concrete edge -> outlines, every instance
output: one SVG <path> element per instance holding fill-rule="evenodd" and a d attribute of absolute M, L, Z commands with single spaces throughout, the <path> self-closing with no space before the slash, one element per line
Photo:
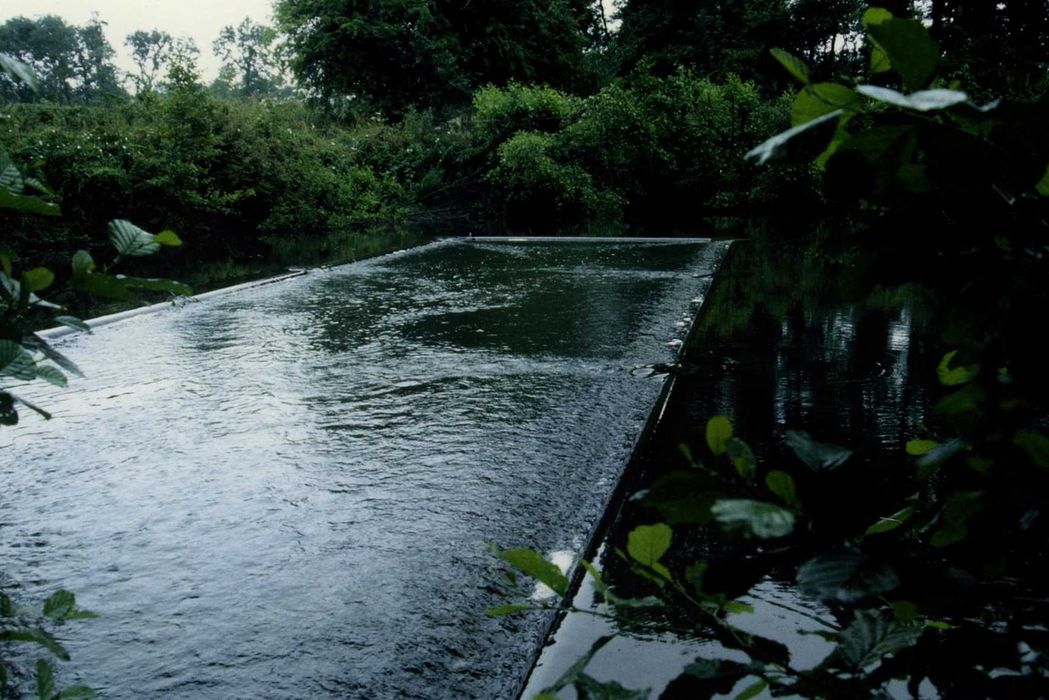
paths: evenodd
<path fill-rule="evenodd" d="M 677 382 L 677 375 L 669 374 L 664 377 L 660 392 L 644 424 L 638 433 L 604 510 L 591 529 L 580 550 L 579 559 L 592 560 L 614 524 L 622 507 L 629 496 L 633 481 L 631 477 L 637 470 L 644 446 L 652 439 L 657 428 L 661 424 Z M 570 583 L 562 602 L 564 606 L 552 615 L 546 626 L 542 637 L 543 642 L 537 649 L 527 672 L 520 682 L 514 697 L 518 700 L 529 700 L 523 695 L 545 650 L 552 648 L 552 641 L 564 618 L 571 613 L 567 609 L 580 593 L 586 572 L 577 560 L 567 574 Z M 675 362 L 680 361 L 688 348 L 697 342 L 699 321 L 707 302 L 705 297 L 695 314 L 675 357 Z M 726 251 L 711 272 L 712 277 L 716 278 L 736 241 L 732 239 L 726 239 Z M 696 241 L 705 239 L 690 239 Z"/>
<path fill-rule="evenodd" d="M 179 297 L 172 301 L 161 302 L 94 318 L 85 321 L 86 325 L 93 330 L 140 316 L 157 313 L 174 308 L 178 308 L 181 304 L 192 303 L 285 281 L 303 276 L 316 271 L 326 271 L 366 261 L 370 261 L 417 252 L 423 249 L 443 244 L 455 239 L 443 239 L 356 260 L 304 269 L 294 270 L 284 274 L 237 284 L 186 297 Z M 83 331 L 65 326 L 60 326 L 36 332 L 46 340 L 52 341 L 83 333 Z"/>
<path fill-rule="evenodd" d="M 293 271 L 285 274 L 224 287 L 192 296 L 131 309 L 86 320 L 86 325 L 93 330 L 140 316 L 152 314 L 178 307 L 181 303 L 191 303 L 289 280 L 317 271 L 326 271 L 366 261 L 374 261 L 389 257 L 417 253 L 430 248 L 457 242 L 496 242 L 509 243 L 532 242 L 593 242 L 610 243 L 629 242 L 674 243 L 691 244 L 712 242 L 710 238 L 652 238 L 630 237 L 583 237 L 555 236 L 551 237 L 531 236 L 516 237 L 508 236 L 448 236 L 429 242 L 355 260 Z M 36 332 L 44 340 L 54 341 L 84 332 L 64 325 Z"/>

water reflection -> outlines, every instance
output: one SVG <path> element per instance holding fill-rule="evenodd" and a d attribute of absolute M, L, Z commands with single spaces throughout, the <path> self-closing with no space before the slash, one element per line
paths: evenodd
<path fill-rule="evenodd" d="M 921 434 L 923 424 L 930 421 L 929 400 L 914 377 L 934 374 L 937 357 L 928 329 L 935 304 L 917 287 L 858 294 L 852 287 L 865 262 L 828 246 L 827 239 L 815 235 L 805 244 L 758 236 L 733 247 L 699 315 L 695 341 L 673 371 L 678 381 L 658 433 L 640 456 L 633 490 L 643 489 L 668 470 L 688 468 L 678 446 L 689 443 L 704 455 L 706 419 L 718 414 L 731 416 L 737 434 L 747 440 L 764 464 L 789 465 L 794 459 L 783 443 L 785 430 L 804 429 L 819 438 L 856 448 L 853 468 L 824 476 L 825 499 L 813 496 L 806 501 L 808 515 L 836 523 L 844 531 L 866 528 L 846 494 L 858 494 L 875 505 L 893 491 L 885 486 L 894 478 L 911 473 L 913 466 L 901 458 L 903 443 Z M 657 698 L 696 657 L 747 660 L 704 634 L 704 623 L 677 611 L 653 621 L 676 626 L 677 632 L 651 633 L 630 625 L 615 626 L 586 615 L 568 615 L 542 656 L 524 695 L 529 698 L 555 681 L 604 634 L 619 635 L 595 656 L 587 672 L 600 680 L 614 680 L 628 688 L 650 688 Z M 670 553 L 680 570 L 694 561 L 706 560 L 705 586 L 753 604 L 756 613 L 732 618 L 739 627 L 788 644 L 796 668 L 812 668 L 830 651 L 830 643 L 804 632 L 820 629 L 820 620 L 841 625 L 834 611 L 801 596 L 793 587 L 793 568 L 775 570 L 709 531 L 693 533 L 683 551 Z M 626 502 L 595 558 L 620 595 L 641 597 L 651 592 L 613 552 L 625 548 L 628 531 L 663 518 L 634 501 Z M 593 588 L 586 584 L 574 600 L 583 609 L 594 606 Z M 671 688 L 665 697 L 692 697 L 680 688 Z M 796 471 L 800 488 L 817 488 Z M 749 684 L 742 680 L 734 692 L 742 692 Z M 890 513 L 893 503 L 879 504 Z"/>

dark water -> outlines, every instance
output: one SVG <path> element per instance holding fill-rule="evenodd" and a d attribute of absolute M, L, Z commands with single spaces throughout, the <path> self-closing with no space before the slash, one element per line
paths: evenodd
<path fill-rule="evenodd" d="M 576 554 L 602 511 L 662 383 L 633 368 L 670 359 L 725 250 L 724 243 L 446 243 L 135 318 L 61 344 L 89 375 L 68 390 L 23 392 L 56 414 L 51 423 L 29 417 L 19 428 L 0 431 L 0 570 L 20 584 L 19 599 L 38 599 L 62 585 L 102 618 L 68 625 L 59 632 L 74 658 L 60 670 L 62 684 L 87 682 L 109 698 L 500 698 L 512 695 L 526 674 L 545 625 L 542 616 L 489 620 L 482 611 L 498 601 L 490 587 L 498 569 L 484 549 L 486 543 Z"/>
<path fill-rule="evenodd" d="M 917 289 L 878 290 L 860 295 L 858 278 L 870 278 L 861 258 L 850 258 L 820 236 L 784 241 L 756 229 L 749 240 L 734 244 L 699 314 L 664 416 L 651 441 L 640 448 L 629 491 L 641 491 L 669 470 L 688 468 L 678 446 L 688 443 L 697 455 L 704 454 L 706 420 L 715 415 L 730 416 L 737 434 L 749 442 L 763 465 L 792 465 L 795 461 L 784 441 L 785 431 L 805 429 L 821 440 L 847 445 L 856 451 L 855 466 L 827 483 L 827 490 L 861 495 L 863 509 L 848 497 L 813 498 L 844 531 L 867 526 L 867 504 L 894 511 L 892 482 L 911 475 L 914 465 L 903 455 L 903 445 L 936 419 L 919 377 L 934 376 L 940 352 L 929 330 L 933 301 Z M 616 636 L 586 667 L 591 676 L 668 700 L 694 696 L 676 692 L 671 682 L 695 659 L 747 660 L 745 655 L 726 649 L 704 628 L 662 632 L 606 621 L 591 614 L 569 614 L 559 625 L 552 645 L 547 647 L 523 697 L 530 698 L 553 684 L 604 635 Z M 710 565 L 706 578 L 755 608 L 754 613 L 731 615 L 733 626 L 787 644 L 795 669 L 812 669 L 830 653 L 834 645 L 811 633 L 849 620 L 852 612 L 831 609 L 802 595 L 793 583 L 797 564 L 763 565 L 745 549 L 724 544 L 713 528 L 698 534 L 674 563 L 680 568 L 700 559 Z M 613 551 L 625 547 L 628 534 L 636 526 L 662 520 L 658 513 L 632 500 L 625 502 L 593 558 L 622 594 L 648 594 Z M 576 607 L 601 612 L 605 610 L 588 579 L 572 601 Z M 735 697 L 757 679 L 742 679 L 727 697 Z M 910 697 L 902 683 L 889 687 L 896 697 Z M 570 687 L 558 694 L 566 699 L 576 697 Z M 680 528 L 675 537 L 686 539 Z"/>

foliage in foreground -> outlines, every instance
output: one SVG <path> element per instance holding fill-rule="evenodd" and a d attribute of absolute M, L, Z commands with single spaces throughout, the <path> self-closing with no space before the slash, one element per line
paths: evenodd
<path fill-rule="evenodd" d="M 65 313 L 65 309 L 38 296 L 55 284 L 56 274 L 46 267 L 16 270 L 16 255 L 5 245 L 0 244 L 0 426 L 15 426 L 20 420 L 19 407 L 24 407 L 50 420 L 49 412 L 10 389 L 13 381 L 21 386 L 40 380 L 63 388 L 68 382 L 68 375 L 81 376 L 77 365 L 34 330 L 42 317 L 48 317 L 52 325 L 62 325 L 84 333 L 91 329 L 80 319 Z M 36 697 L 45 700 L 91 697 L 94 691 L 82 685 L 58 690 L 50 657 L 38 659 L 29 672 L 7 657 L 8 646 L 30 644 L 61 660 L 69 660 L 68 652 L 48 628 L 70 621 L 94 618 L 96 614 L 78 608 L 74 594 L 61 589 L 45 600 L 40 615 L 20 605 L 0 590 L 0 695 L 18 695 L 27 676 L 34 685 Z M 140 290 L 185 295 L 192 290 L 174 281 L 114 274 L 112 268 L 124 259 L 153 255 L 164 246 L 181 246 L 180 238 L 170 230 L 153 235 L 125 220 L 112 220 L 108 226 L 110 243 L 117 252 L 112 264 L 99 267 L 88 251 L 78 250 L 70 261 L 70 277 L 75 293 L 132 301 Z M 39 180 L 25 177 L 4 149 L 0 147 L 0 209 L 32 217 L 58 217 L 62 214 L 52 191 Z M 0 64 L 8 75 L 36 89 L 37 79 L 29 67 L 6 55 L 0 53 Z M 3 228 L 6 240 L 10 232 Z"/>
<path fill-rule="evenodd" d="M 876 84 L 819 83 L 803 62 L 782 51 L 775 56 L 803 86 L 793 103 L 794 127 L 752 150 L 751 157 L 761 162 L 802 154 L 812 155 L 825 174 L 827 194 L 855 207 L 860 217 L 855 250 L 877 274 L 855 291 L 859 296 L 917 284 L 940 301 L 933 322 L 943 356 L 935 375 L 926 378 L 936 398 L 932 420 L 904 446 L 914 469 L 873 498 L 839 488 L 856 462 L 852 451 L 798 431 L 786 433 L 794 461 L 762 465 L 725 416 L 706 423 L 706 455 L 688 450 L 689 469 L 665 475 L 643 495 L 654 521 L 633 528 L 619 557 L 633 573 L 614 584 L 588 562 L 583 564 L 602 600 L 596 611 L 625 626 L 661 625 L 717 641 L 728 653 L 696 659 L 668 688 L 663 697 L 755 696 L 882 697 L 890 692 L 951 697 L 1037 697 L 1049 678 L 1049 611 L 1041 594 L 1049 523 L 1048 373 L 1042 348 L 1028 327 L 1049 313 L 1047 222 L 1049 143 L 1043 129 L 1049 114 L 1044 104 L 973 103 L 965 93 L 934 82 L 940 49 L 920 24 L 875 8 L 864 15 Z M 754 582 L 789 571 L 802 593 L 823 603 L 830 614 L 813 619 L 820 627 L 802 631 L 829 640 L 832 651 L 814 668 L 798 668 L 785 645 L 743 630 L 733 622 L 748 606 L 737 600 Z M 750 585 L 725 591 L 708 574 L 711 556 L 696 558 L 713 531 L 743 555 Z M 586 665 L 605 639 L 548 691 L 548 697 L 570 686 L 582 697 L 649 697 L 587 676 Z M 532 552 L 499 552 L 507 563 L 562 595 L 569 593 L 568 578 Z M 538 605 L 522 603 L 489 611 L 505 615 Z M 904 92 L 884 86 L 890 69 L 898 75 Z M 851 518 L 841 519 L 840 500 L 845 499 Z"/>

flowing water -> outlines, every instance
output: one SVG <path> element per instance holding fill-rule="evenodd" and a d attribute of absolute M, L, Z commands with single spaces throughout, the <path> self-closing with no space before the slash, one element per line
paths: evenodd
<path fill-rule="evenodd" d="M 27 415 L 19 427 L 0 431 L 0 568 L 20 600 L 39 600 L 58 587 L 70 588 L 100 619 L 66 624 L 59 633 L 74 659 L 59 670 L 61 683 L 87 682 L 109 698 L 499 698 L 513 696 L 525 677 L 548 624 L 544 615 L 489 620 L 482 611 L 502 600 L 492 591 L 499 569 L 485 544 L 578 554 L 599 518 L 661 389 L 662 381 L 635 368 L 672 359 L 727 244 L 695 242 L 448 242 L 136 317 L 59 343 L 87 374 L 63 391 L 28 387 L 21 392 L 56 414 L 50 423 Z"/>

